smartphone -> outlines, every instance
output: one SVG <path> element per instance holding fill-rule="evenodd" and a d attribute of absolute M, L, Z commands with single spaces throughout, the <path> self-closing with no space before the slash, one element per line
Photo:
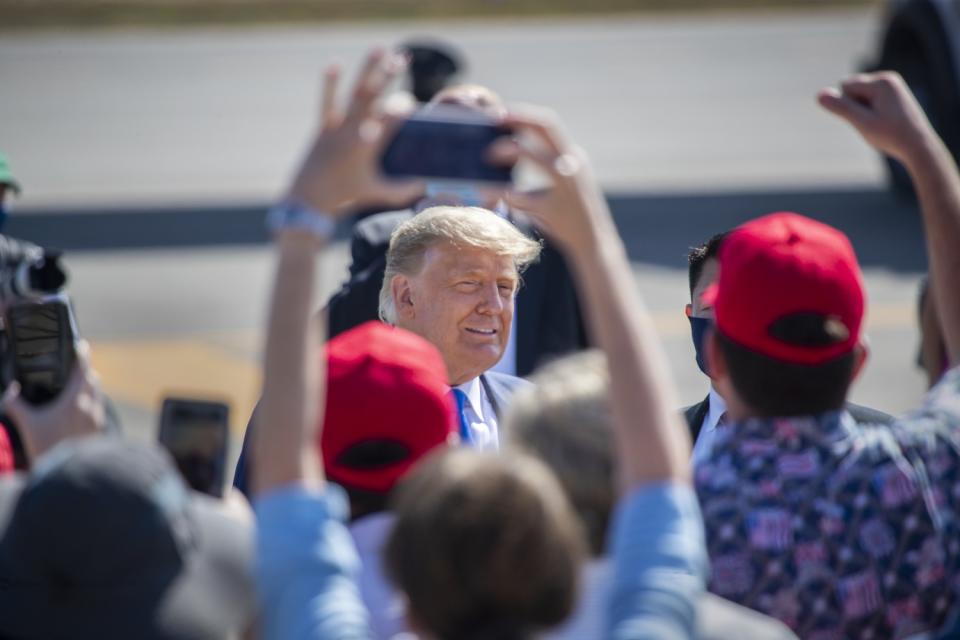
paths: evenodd
<path fill-rule="evenodd" d="M 419 177 L 466 182 L 512 183 L 512 167 L 493 164 L 487 158 L 490 144 L 499 138 L 510 135 L 510 130 L 483 114 L 450 105 L 435 105 L 416 113 L 401 124 L 382 156 L 381 167 L 385 175 L 393 177 Z"/>
<path fill-rule="evenodd" d="M 76 342 L 78 334 L 71 304 L 65 295 L 59 294 L 36 301 L 23 301 L 13 304 L 6 310 L 5 321 L 8 345 L 8 351 L 11 355 L 9 377 L 18 381 L 21 387 L 21 396 L 31 404 L 40 405 L 51 402 L 65 387 L 76 360 Z"/>
<path fill-rule="evenodd" d="M 192 489 L 217 497 L 223 497 L 227 450 L 229 442 L 229 406 L 222 402 L 186 398 L 168 397 L 163 400 L 158 438 L 160 444 L 169 451 L 186 482 Z"/>

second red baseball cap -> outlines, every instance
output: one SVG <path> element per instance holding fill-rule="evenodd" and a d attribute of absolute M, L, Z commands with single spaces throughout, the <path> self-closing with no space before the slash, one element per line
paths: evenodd
<path fill-rule="evenodd" d="M 347 487 L 376 492 L 388 492 L 418 460 L 437 447 L 457 440 L 455 405 L 448 385 L 446 369 L 440 354 L 433 345 L 413 333 L 374 320 L 334 337 L 324 349 L 327 362 L 327 398 L 320 445 L 326 471 L 331 480 Z"/>
<path fill-rule="evenodd" d="M 795 213 L 779 212 L 756 219 L 737 228 L 724 240 L 719 253 L 719 278 L 702 296 L 703 303 L 713 305 L 716 326 L 723 335 L 743 347 L 772 358 L 793 364 L 817 365 L 848 353 L 859 341 L 866 302 L 861 271 L 853 249 L 847 237 L 837 229 Z M 806 339 L 793 339 L 777 329 L 786 320 L 800 316 L 806 320 Z"/>

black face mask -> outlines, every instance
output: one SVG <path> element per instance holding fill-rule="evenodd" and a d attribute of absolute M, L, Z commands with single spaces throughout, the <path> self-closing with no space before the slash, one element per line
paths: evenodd
<path fill-rule="evenodd" d="M 704 374 L 709 376 L 704 348 L 704 339 L 707 329 L 711 327 L 712 323 L 711 319 L 688 316 L 690 322 L 692 339 L 696 355 L 696 360 L 698 367 Z"/>

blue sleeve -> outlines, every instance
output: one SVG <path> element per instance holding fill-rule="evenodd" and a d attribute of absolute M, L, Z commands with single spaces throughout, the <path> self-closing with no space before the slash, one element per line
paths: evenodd
<path fill-rule="evenodd" d="M 352 538 L 344 523 L 347 512 L 346 499 L 338 487 L 329 485 L 323 494 L 300 487 L 289 487 L 270 492 L 255 501 L 255 510 L 258 528 L 256 578 L 261 608 L 261 637 L 267 640 L 345 640 L 366 639 L 371 637 L 368 614 L 362 602 L 356 580 L 360 563 Z"/>
<path fill-rule="evenodd" d="M 691 487 L 677 483 L 664 483 L 641 488 L 620 502 L 614 517 L 611 544 L 613 565 L 613 581 L 610 600 L 608 639 L 618 640 L 693 638 L 695 626 L 695 606 L 703 591 L 708 564 L 706 553 L 702 520 L 695 492 Z"/>

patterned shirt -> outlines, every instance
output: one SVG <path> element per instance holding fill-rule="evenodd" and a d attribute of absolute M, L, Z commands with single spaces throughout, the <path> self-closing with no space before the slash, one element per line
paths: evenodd
<path fill-rule="evenodd" d="M 728 428 L 716 439 L 711 456 L 694 471 L 705 524 L 712 571 L 709 589 L 716 594 L 780 619 L 802 637 L 816 640 L 899 638 L 940 628 L 957 606 L 960 574 L 960 368 L 952 370 L 929 392 L 920 408 L 888 426 L 860 426 L 844 411 L 814 417 L 751 419 Z"/>

